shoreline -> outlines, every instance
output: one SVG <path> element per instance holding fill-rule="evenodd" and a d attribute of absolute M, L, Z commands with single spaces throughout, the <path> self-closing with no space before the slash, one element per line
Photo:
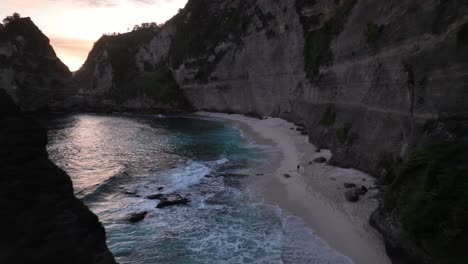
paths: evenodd
<path fill-rule="evenodd" d="M 357 264 L 390 264 L 391 262 L 385 251 L 384 243 L 380 234 L 369 225 L 369 218 L 379 204 L 375 198 L 378 190 L 372 190 L 360 197 L 359 201 L 355 203 L 347 202 L 344 197 L 345 188 L 343 183 L 353 183 L 359 186 L 372 187 L 374 179 L 369 175 L 353 169 L 344 169 L 317 163 L 312 160 L 318 157 L 325 157 L 328 161 L 333 154 L 327 150 L 316 151 L 316 147 L 308 142 L 308 137 L 300 134 L 296 129 L 295 125 L 279 118 L 255 119 L 236 114 L 228 114 L 204 112 L 197 112 L 196 115 L 220 119 L 235 123 L 240 130 L 244 132 L 246 136 L 256 144 L 274 146 L 273 150 L 269 152 L 267 162 L 258 168 L 258 172 L 265 175 L 254 182 L 256 189 L 260 190 L 266 203 L 279 206 L 283 210 L 301 218 L 319 237 L 325 241 L 336 251 L 350 258 Z M 283 175 L 291 175 L 287 178 Z"/>

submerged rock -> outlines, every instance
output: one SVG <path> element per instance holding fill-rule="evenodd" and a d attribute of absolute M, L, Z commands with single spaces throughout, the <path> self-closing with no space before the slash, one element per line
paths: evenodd
<path fill-rule="evenodd" d="M 164 195 L 162 194 L 154 194 L 152 195 L 146 196 L 146 199 L 152 200 L 159 199 Z"/>
<path fill-rule="evenodd" d="M 190 200 L 178 194 L 160 194 L 159 197 L 160 203 L 155 207 L 158 208 L 162 208 L 175 205 L 183 204 L 187 204 L 191 201 Z"/>
<path fill-rule="evenodd" d="M 142 220 L 146 217 L 147 213 L 145 210 L 144 212 L 136 213 L 131 214 L 128 218 L 128 220 L 130 223 L 134 223 L 142 221 Z"/>
<path fill-rule="evenodd" d="M 123 193 L 127 195 L 136 197 L 140 197 L 137 193 L 136 191 L 124 191 Z"/>
<path fill-rule="evenodd" d="M 323 163 L 327 162 L 327 159 L 324 157 L 319 157 L 315 159 L 314 158 L 314 162 L 319 163 Z"/>
<path fill-rule="evenodd" d="M 348 189 L 356 187 L 356 184 L 352 183 L 345 182 L 344 185 L 344 187 Z"/>

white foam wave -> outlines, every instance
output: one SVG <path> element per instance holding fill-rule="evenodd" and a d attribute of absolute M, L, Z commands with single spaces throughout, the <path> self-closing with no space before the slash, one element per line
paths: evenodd
<path fill-rule="evenodd" d="M 169 181 L 168 188 L 164 191 L 168 193 L 175 192 L 183 190 L 191 186 L 199 183 L 206 175 L 210 174 L 211 170 L 209 167 L 201 163 L 191 161 L 188 165 L 180 167 L 170 170 L 166 173 L 166 177 L 167 177 Z"/>
<path fill-rule="evenodd" d="M 354 262 L 348 257 L 336 251 L 332 248 L 309 227 L 306 224 L 302 219 L 289 213 L 285 212 L 276 205 L 274 209 L 277 216 L 279 217 L 284 236 L 282 243 L 282 258 L 285 263 L 324 263 L 347 264 L 353 264 Z"/>

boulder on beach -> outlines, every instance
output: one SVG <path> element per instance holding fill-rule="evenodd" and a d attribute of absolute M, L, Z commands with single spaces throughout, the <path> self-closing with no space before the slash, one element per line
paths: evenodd
<path fill-rule="evenodd" d="M 344 185 L 344 187 L 348 189 L 356 187 L 356 184 L 352 183 L 345 182 Z"/>
<path fill-rule="evenodd" d="M 368 191 L 368 190 L 365 186 L 361 186 L 361 188 L 359 188 L 359 191 L 360 195 L 363 195 L 367 193 Z"/>
<path fill-rule="evenodd" d="M 363 195 L 365 195 L 368 191 L 368 189 L 364 186 L 360 186 L 362 187 L 355 187 L 352 189 L 345 192 L 345 199 L 350 202 L 356 202 L 358 201 L 360 196 Z"/>
<path fill-rule="evenodd" d="M 319 163 L 323 163 L 327 162 L 327 159 L 324 157 L 319 157 L 315 159 L 314 158 L 314 162 Z"/>
<path fill-rule="evenodd" d="M 359 200 L 359 196 L 360 196 L 358 191 L 355 189 L 351 189 L 353 190 L 349 190 L 345 192 L 345 199 L 350 202 L 357 202 Z"/>
<path fill-rule="evenodd" d="M 130 215 L 127 219 L 130 223 L 134 223 L 142 221 L 145 217 L 146 217 L 147 213 L 145 210 L 144 212 L 134 213 Z"/>

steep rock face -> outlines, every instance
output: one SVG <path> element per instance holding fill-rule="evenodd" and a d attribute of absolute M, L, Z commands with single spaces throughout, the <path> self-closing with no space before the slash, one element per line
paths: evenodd
<path fill-rule="evenodd" d="M 30 18 L 17 18 L 8 23 L 5 27 L 0 29 L 0 88 L 4 89 L 15 101 L 22 109 L 29 111 L 52 109 L 62 109 L 78 103 L 79 99 L 76 94 L 76 87 L 73 82 L 72 75 L 67 66 L 62 63 L 57 57 L 53 49 L 49 43 L 49 39 L 37 28 Z"/>
<path fill-rule="evenodd" d="M 164 40 L 157 46 L 162 46 L 162 52 L 157 49 L 151 49 L 154 37 L 165 33 L 158 27 L 140 29 L 124 34 L 103 36 L 96 42 L 84 65 L 76 74 L 75 79 L 81 84 L 81 93 L 85 94 L 87 108 L 99 110 L 150 110 L 154 109 L 167 110 L 181 110 L 190 108 L 189 104 L 175 81 L 167 64 L 162 58 L 166 56 Z"/>
<path fill-rule="evenodd" d="M 335 150 L 333 162 L 362 169 L 378 176 L 386 176 L 380 165 L 389 158 L 404 158 L 418 136 L 418 127 L 430 120 L 448 116 L 466 114 L 467 83 L 468 79 L 465 69 L 468 54 L 466 42 L 467 4 L 462 1 L 377 1 L 373 0 L 311 1 L 278 1 L 268 0 L 246 1 L 231 0 L 219 1 L 191 0 L 183 10 L 164 25 L 138 40 L 133 36 L 141 33 L 135 32 L 118 36 L 102 37 L 108 44 L 95 46 L 83 68 L 77 75 L 84 89 L 89 89 L 92 99 L 101 94 L 101 103 L 109 98 L 109 90 L 116 91 L 111 97 L 148 98 L 151 93 L 162 93 L 158 78 L 143 78 L 151 85 L 140 85 L 142 77 L 164 68 L 165 73 L 169 69 L 186 96 L 195 109 L 206 109 L 218 111 L 253 112 L 266 115 L 279 116 L 307 125 L 312 143 Z M 125 72 L 114 69 L 118 63 L 112 63 L 117 57 L 109 53 L 116 45 L 128 51 L 132 70 Z M 131 38 L 135 42 L 123 44 L 121 38 Z"/>
<path fill-rule="evenodd" d="M 72 183 L 68 175 L 49 160 L 46 150 L 47 137 L 45 131 L 33 120 L 24 116 L 5 91 L 0 89 L 0 166 L 2 172 L 0 178 L 0 206 L 3 212 L 0 222 L 5 227 L 0 240 L 0 263 L 91 263 L 108 264 L 115 263 L 114 259 L 106 245 L 105 231 L 95 215 L 79 200 L 73 194 Z"/>
<path fill-rule="evenodd" d="M 138 44 L 138 52 L 133 56 L 139 65 L 167 65 L 178 84 L 194 108 L 228 112 L 253 113 L 282 117 L 295 122 L 305 124 L 311 141 L 320 147 L 333 149 L 332 163 L 357 168 L 371 173 L 389 186 L 380 209 L 374 216 L 373 223 L 385 236 L 390 253 L 404 263 L 458 263 L 467 253 L 455 245 L 466 245 L 466 206 L 460 205 L 453 211 L 452 204 L 464 199 L 456 184 L 443 185 L 444 180 L 433 181 L 435 185 L 427 184 L 425 179 L 443 179 L 465 186 L 466 170 L 444 172 L 440 168 L 427 174 L 429 163 L 438 162 L 451 166 L 446 160 L 452 154 L 458 162 L 467 161 L 464 152 L 451 148 L 439 148 L 440 141 L 450 147 L 464 141 L 464 134 L 451 130 L 466 131 L 461 128 L 468 117 L 468 71 L 468 2 L 459 0 L 388 0 L 306 0 L 286 1 L 264 0 L 249 1 L 231 0 L 215 1 L 191 0 L 183 10 L 156 32 L 151 39 Z M 435 228 L 417 229 L 413 224 L 435 214 L 450 214 L 451 223 L 438 218 L 429 220 Z M 405 169 L 421 148 L 428 154 L 414 170 Z M 444 197 L 437 207 L 428 207 L 435 192 Z M 109 71 L 105 79 L 95 75 L 96 83 L 117 77 Z M 107 64 L 110 59 L 96 59 L 96 69 Z M 442 237 L 446 238 L 444 245 L 433 243 Z M 409 217 L 408 211 L 425 209 Z M 439 151 L 446 153 L 444 157 L 431 155 Z M 104 87 L 97 85 L 90 89 L 98 90 Z M 424 193 L 416 198 L 410 193 Z"/>

